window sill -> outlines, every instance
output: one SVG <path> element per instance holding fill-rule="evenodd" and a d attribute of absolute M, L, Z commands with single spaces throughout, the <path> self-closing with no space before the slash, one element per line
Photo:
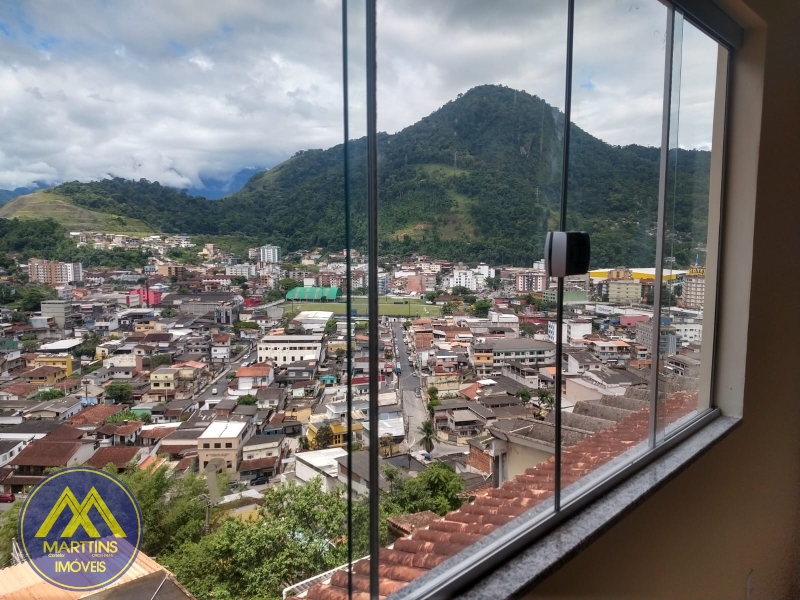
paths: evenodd
<path fill-rule="evenodd" d="M 391 596 L 392 600 L 423 597 L 430 598 L 461 598 L 465 600 L 492 600 L 516 597 L 528 591 L 578 554 L 734 430 L 742 422 L 739 418 L 717 417 L 594 501 L 515 554 L 513 558 L 491 569 L 485 569 L 490 573 L 454 596 L 451 592 L 427 593 L 423 591 L 432 582 L 431 573 L 411 583 Z M 527 517 L 536 518 L 535 514 L 521 516 L 511 523 L 471 546 L 438 567 L 436 571 L 470 561 L 470 555 L 484 553 L 487 546 L 494 544 L 507 527 L 512 527 Z"/>

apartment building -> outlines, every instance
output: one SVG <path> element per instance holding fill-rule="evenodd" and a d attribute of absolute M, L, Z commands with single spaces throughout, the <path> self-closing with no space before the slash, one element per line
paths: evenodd
<path fill-rule="evenodd" d="M 281 251 L 280 247 L 271 245 L 266 245 L 258 248 L 258 258 L 260 263 L 281 263 Z"/>
<path fill-rule="evenodd" d="M 235 277 L 240 276 L 245 277 L 249 279 L 256 276 L 258 271 L 257 265 L 249 263 L 242 263 L 242 264 L 227 266 L 226 269 L 226 275 Z"/>
<path fill-rule="evenodd" d="M 71 354 L 67 353 L 59 353 L 55 354 L 49 354 L 37 355 L 33 362 L 33 367 L 42 367 L 46 366 L 51 367 L 56 367 L 64 371 L 66 377 L 70 377 L 73 372 L 73 358 Z"/>
<path fill-rule="evenodd" d="M 682 288 L 682 300 L 684 308 L 699 309 L 703 309 L 705 302 L 705 267 L 694 265 L 684 278 Z"/>
<path fill-rule="evenodd" d="M 187 268 L 183 265 L 175 264 L 161 264 L 157 266 L 157 274 L 166 277 L 177 277 L 178 280 L 184 280 L 187 278 L 188 272 Z"/>
<path fill-rule="evenodd" d="M 640 281 L 635 279 L 618 279 L 607 281 L 608 293 L 608 301 L 612 303 L 623 304 L 637 303 L 641 302 L 642 294 L 642 285 Z"/>
<path fill-rule="evenodd" d="M 592 333 L 592 324 L 590 320 L 586 319 L 565 319 L 562 324 L 562 343 L 569 344 L 573 340 L 579 340 Z M 557 324 L 554 319 L 548 322 L 548 339 L 553 345 L 556 341 L 557 331 Z"/>
<path fill-rule="evenodd" d="M 33 282 L 40 282 L 54 287 L 66 285 L 72 282 L 78 282 L 83 281 L 83 268 L 81 263 L 67 263 L 56 261 L 37 259 L 31 258 L 28 262 L 29 279 Z"/>
<path fill-rule="evenodd" d="M 537 367 L 555 364 L 555 344 L 526 338 L 499 338 L 497 339 L 489 339 L 471 345 L 469 351 L 470 364 L 475 368 L 478 375 L 501 375 L 503 368 L 508 362 L 513 361 L 522 366 L 532 366 Z M 488 358 L 491 352 L 491 366 Z"/>
<path fill-rule="evenodd" d="M 225 472 L 233 479 L 238 478 L 237 473 L 242 457 L 242 448 L 252 433 L 252 425 L 243 421 L 220 421 L 214 420 L 198 438 L 198 455 L 201 469 L 205 469 L 214 460 L 218 466 L 218 472 Z"/>
<path fill-rule="evenodd" d="M 516 273 L 515 278 L 515 290 L 520 293 L 541 292 L 547 289 L 548 285 L 548 280 L 544 270 L 538 270 L 534 271 L 527 271 Z"/>
<path fill-rule="evenodd" d="M 325 351 L 323 343 L 324 335 L 317 334 L 315 335 L 268 335 L 263 337 L 258 344 L 258 361 L 263 362 L 269 360 L 273 361 L 278 367 L 301 360 L 315 360 L 320 361 L 325 358 Z"/>

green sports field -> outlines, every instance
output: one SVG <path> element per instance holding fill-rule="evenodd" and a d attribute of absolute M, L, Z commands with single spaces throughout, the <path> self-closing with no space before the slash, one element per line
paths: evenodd
<path fill-rule="evenodd" d="M 379 298 L 379 315 L 386 316 L 435 317 L 440 316 L 440 307 L 427 304 L 420 300 L 403 300 L 388 298 Z M 346 302 L 286 302 L 287 311 L 330 311 L 342 315 L 346 314 Z M 367 316 L 367 299 L 359 297 L 352 300 L 352 308 L 358 311 L 358 316 Z"/>

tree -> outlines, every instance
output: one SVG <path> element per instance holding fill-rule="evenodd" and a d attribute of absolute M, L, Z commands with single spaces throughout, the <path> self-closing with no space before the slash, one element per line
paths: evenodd
<path fill-rule="evenodd" d="M 27 340 L 22 342 L 22 349 L 26 352 L 34 352 L 38 349 L 40 345 L 38 341 L 31 340 Z"/>
<path fill-rule="evenodd" d="M 81 344 L 72 349 L 72 353 L 74 357 L 79 358 L 83 356 L 88 356 L 94 359 L 96 352 L 96 346 L 101 343 L 100 337 L 95 331 L 88 334 L 84 334 Z"/>
<path fill-rule="evenodd" d="M 142 413 L 131 411 L 130 409 L 126 409 L 108 417 L 105 421 L 107 423 L 121 423 L 125 421 L 140 421 L 146 424 L 152 423 L 152 419 L 150 415 L 146 413 Z"/>
<path fill-rule="evenodd" d="M 465 304 L 471 305 L 475 303 L 477 301 L 477 297 L 472 294 L 468 294 L 463 296 L 463 300 Z"/>
<path fill-rule="evenodd" d="M 307 437 L 308 436 L 300 436 L 298 439 L 298 446 L 300 450 L 304 450 L 305 451 L 310 450 L 310 443 Z"/>
<path fill-rule="evenodd" d="M 105 387 L 104 396 L 107 398 L 112 400 L 114 404 L 125 403 L 129 403 L 132 397 L 133 389 L 129 383 L 121 381 L 113 381 Z"/>
<path fill-rule="evenodd" d="M 387 433 L 380 437 L 379 441 L 380 445 L 383 450 L 383 455 L 386 456 L 391 457 L 392 453 L 392 447 L 394 443 L 393 435 Z"/>
<path fill-rule="evenodd" d="M 485 278 L 485 282 L 488 288 L 492 290 L 492 291 L 496 291 L 500 288 L 501 284 L 501 279 L 498 275 L 497 277 L 489 277 Z"/>
<path fill-rule="evenodd" d="M 428 395 L 433 399 L 433 397 L 438 397 L 438 393 L 439 389 L 434 386 L 430 386 L 427 391 Z"/>
<path fill-rule="evenodd" d="M 161 309 L 160 316 L 166 318 L 176 317 L 180 314 L 178 309 L 169 306 Z"/>
<path fill-rule="evenodd" d="M 453 295 L 459 296 L 463 296 L 468 294 L 471 292 L 470 291 L 467 287 L 463 286 L 453 286 L 452 291 Z"/>
<path fill-rule="evenodd" d="M 539 403 L 540 406 L 548 410 L 552 409 L 555 403 L 555 399 L 551 393 L 547 389 L 539 388 L 537 392 Z"/>
<path fill-rule="evenodd" d="M 280 599 L 285 587 L 336 567 L 347 561 L 347 499 L 342 488 L 330 493 L 324 492 L 318 478 L 302 486 L 292 482 L 285 486 L 268 489 L 263 496 L 264 504 L 255 517 L 245 521 L 234 518 L 225 519 L 216 530 L 198 540 L 186 543 L 171 555 L 158 558 L 198 599 L 225 598 L 230 600 L 242 598 Z M 353 504 L 353 548 L 355 556 L 362 556 L 369 552 L 369 511 L 365 500 L 355 500 Z M 379 519 L 382 528 L 376 534 L 380 544 L 386 543 L 386 521 L 384 513 Z"/>
<path fill-rule="evenodd" d="M 333 432 L 331 427 L 328 423 L 324 423 L 318 428 L 314 438 L 314 449 L 324 449 L 329 447 L 333 441 Z"/>
<path fill-rule="evenodd" d="M 516 392 L 516 396 L 520 398 L 520 399 L 523 404 L 527 404 L 531 399 L 531 395 L 529 389 L 522 388 Z"/>
<path fill-rule="evenodd" d="M 425 300 L 426 298 L 427 302 L 434 303 L 438 295 L 434 292 L 427 292 L 425 295 Z"/>
<path fill-rule="evenodd" d="M 12 540 L 18 538 L 18 525 L 20 510 L 23 503 L 22 500 L 18 500 L 13 503 L 9 509 L 0 514 L 0 564 L 9 566 L 12 562 Z"/>
<path fill-rule="evenodd" d="M 39 311 L 41 308 L 41 302 L 45 300 L 52 300 L 57 298 L 57 294 L 55 290 L 48 286 L 37 286 L 35 287 L 26 287 L 21 296 L 19 303 L 21 309 L 25 311 Z"/>
<path fill-rule="evenodd" d="M 279 290 L 270 290 L 262 296 L 262 302 L 268 303 L 283 299 L 285 297 L 284 293 Z"/>
<path fill-rule="evenodd" d="M 382 499 L 386 506 L 386 512 L 391 514 L 415 513 L 427 510 L 443 515 L 452 510 L 456 510 L 462 503 L 460 495 L 465 489 L 464 481 L 453 469 L 442 463 L 432 463 L 425 471 L 414 477 L 405 477 L 397 468 L 389 466 L 384 468 L 384 475 L 389 484 L 389 492 L 385 493 Z"/>
<path fill-rule="evenodd" d="M 442 316 L 448 316 L 453 314 L 455 309 L 455 303 L 448 301 L 443 304 L 441 308 L 441 312 Z"/>
<path fill-rule="evenodd" d="M 531 324 L 523 322 L 524 323 L 520 323 L 520 332 L 524 334 L 525 336 L 529 337 L 533 337 L 535 334 L 535 329 Z"/>
<path fill-rule="evenodd" d="M 472 307 L 472 312 L 474 316 L 480 318 L 484 318 L 488 317 L 489 310 L 492 306 L 492 301 L 482 299 L 475 302 Z"/>
<path fill-rule="evenodd" d="M 302 287 L 302 283 L 293 279 L 288 278 L 284 278 L 279 280 L 278 284 L 281 289 L 288 292 L 288 291 L 297 287 Z"/>
<path fill-rule="evenodd" d="M 240 286 L 246 283 L 248 279 L 244 276 L 238 275 L 240 276 L 234 276 L 231 281 L 232 285 Z"/>
<path fill-rule="evenodd" d="M 13 311 L 10 316 L 10 321 L 13 323 L 29 323 L 30 321 L 29 316 L 22 312 L 18 311 Z"/>
<path fill-rule="evenodd" d="M 405 330 L 408 330 L 411 326 L 412 324 L 410 320 L 405 320 L 402 325 Z"/>
<path fill-rule="evenodd" d="M 427 403 L 426 407 L 428 411 L 430 420 L 433 419 L 435 415 L 435 408 L 441 405 L 441 402 L 436 395 Z"/>
<path fill-rule="evenodd" d="M 324 330 L 324 333 L 329 336 L 336 334 L 338 329 L 337 322 L 335 318 L 331 317 L 326 323 Z"/>
<path fill-rule="evenodd" d="M 237 321 L 233 326 L 233 330 L 237 335 L 243 330 L 250 330 L 250 331 L 259 329 L 259 324 L 254 321 Z"/>
<path fill-rule="evenodd" d="M 242 396 L 237 399 L 237 405 L 243 405 L 248 406 L 257 404 L 257 398 L 251 394 L 247 394 Z"/>
<path fill-rule="evenodd" d="M 430 419 L 423 422 L 418 428 L 418 432 L 421 436 L 419 443 L 420 446 L 424 448 L 427 453 L 432 452 L 434 446 L 438 441 L 437 433 L 435 425 L 432 419 Z"/>
<path fill-rule="evenodd" d="M 39 392 L 36 396 L 37 399 L 45 401 L 58 399 L 64 397 L 65 393 L 59 389 L 54 388 Z"/>
<path fill-rule="evenodd" d="M 162 353 L 160 354 L 155 354 L 150 357 L 150 369 L 154 370 L 163 365 L 170 365 L 172 362 L 172 356 L 166 353 Z"/>

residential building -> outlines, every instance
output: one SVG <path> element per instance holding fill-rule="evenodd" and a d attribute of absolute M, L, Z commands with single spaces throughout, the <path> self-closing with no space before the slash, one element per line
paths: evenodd
<path fill-rule="evenodd" d="M 48 366 L 51 367 L 56 367 L 64 371 L 66 377 L 70 377 L 73 372 L 73 358 L 71 354 L 67 353 L 59 353 L 55 354 L 49 354 L 37 355 L 33 362 L 33 366 L 38 367 Z"/>
<path fill-rule="evenodd" d="M 3 483 L 6 488 L 11 487 L 13 492 L 22 492 L 23 488 L 33 486 L 44 478 L 48 469 L 80 465 L 86 462 L 95 452 L 94 441 L 50 441 L 42 438 L 29 444 L 7 464 L 14 468 L 14 473 L 6 479 Z"/>
<path fill-rule="evenodd" d="M 213 460 L 218 466 L 218 472 L 226 472 L 231 478 L 236 478 L 242 455 L 242 447 L 252 433 L 252 428 L 248 423 L 240 421 L 216 421 L 211 422 L 198 438 L 198 452 L 201 469 L 205 469 Z"/>
<path fill-rule="evenodd" d="M 476 291 L 478 286 L 474 271 L 468 267 L 463 265 L 460 265 L 453 268 L 453 271 L 450 277 L 450 288 L 458 286 L 464 287 L 472 291 Z"/>
<path fill-rule="evenodd" d="M 67 263 L 56 261 L 30 258 L 28 262 L 29 281 L 44 283 L 53 287 L 62 286 L 75 282 L 79 282 L 83 281 L 83 269 L 81 263 Z"/>
<path fill-rule="evenodd" d="M 262 263 L 281 263 L 281 251 L 280 247 L 272 245 L 266 245 L 258 248 L 258 260 Z"/>
<path fill-rule="evenodd" d="M 343 448 L 334 447 L 320 450 L 295 453 L 295 476 L 298 481 L 305 483 L 319 477 L 322 490 L 328 492 L 333 492 L 340 483 L 338 479 L 339 467 L 338 458 L 346 456 L 348 451 Z"/>
<path fill-rule="evenodd" d="M 35 384 L 41 386 L 51 386 L 67 377 L 66 373 L 62 368 L 49 366 L 40 366 L 42 367 L 37 367 L 27 372 L 23 375 L 27 383 Z"/>
<path fill-rule="evenodd" d="M 562 322 L 562 343 L 569 344 L 574 340 L 580 340 L 592 333 L 592 325 L 591 320 L 585 319 L 564 319 Z M 557 329 L 557 323 L 554 319 L 548 322 L 548 339 L 553 345 L 556 341 Z"/>
<path fill-rule="evenodd" d="M 258 344 L 258 362 L 264 362 L 269 360 L 274 361 L 276 366 L 281 366 L 301 360 L 313 360 L 320 361 L 325 359 L 324 335 L 320 334 L 313 335 L 269 335 L 262 337 Z"/>
<path fill-rule="evenodd" d="M 61 300 L 46 300 L 41 302 L 41 307 L 40 312 L 43 317 L 53 318 L 60 329 L 64 329 L 71 313 L 71 306 L 69 302 Z"/>
<path fill-rule="evenodd" d="M 73 396 L 67 396 L 55 400 L 45 401 L 40 403 L 26 411 L 24 415 L 26 419 L 50 419 L 58 421 L 66 421 L 79 413 L 83 409 L 81 398 Z"/>
<path fill-rule="evenodd" d="M 308 440 L 313 447 L 319 428 L 326 424 L 331 428 L 333 435 L 332 441 L 329 447 L 344 447 L 348 444 L 347 433 L 347 425 L 345 421 L 335 420 L 328 420 L 318 423 L 309 423 L 307 434 Z M 363 426 L 361 423 L 353 422 L 351 428 L 352 441 L 356 442 L 360 442 L 362 438 Z"/>
<path fill-rule="evenodd" d="M 171 278 L 175 277 L 178 281 L 187 279 L 188 273 L 186 266 L 173 263 L 168 263 L 164 264 L 157 265 L 157 274 L 162 276 Z"/>
<path fill-rule="evenodd" d="M 610 303 L 623 304 L 640 303 L 642 299 L 642 285 L 640 281 L 635 279 L 609 279 L 607 283 L 608 285 L 608 300 Z"/>
<path fill-rule="evenodd" d="M 685 308 L 696 309 L 702 310 L 705 305 L 705 278 L 706 268 L 695 264 L 684 277 L 682 287 L 681 299 Z"/>
<path fill-rule="evenodd" d="M 228 266 L 226 268 L 226 275 L 235 277 L 238 276 L 246 277 L 248 279 L 255 277 L 258 271 L 257 265 L 246 263 Z"/>
<path fill-rule="evenodd" d="M 230 362 L 231 358 L 231 334 L 218 334 L 212 336 L 211 353 L 211 361 L 217 363 Z"/>
<path fill-rule="evenodd" d="M 536 271 L 526 271 L 515 273 L 515 290 L 520 293 L 542 292 L 548 288 L 548 279 L 544 270 L 538 270 Z"/>
<path fill-rule="evenodd" d="M 659 356 L 674 355 L 677 351 L 677 336 L 674 328 L 668 326 L 662 325 L 659 332 Z M 635 328 L 635 332 L 636 342 L 646 347 L 649 354 L 652 355 L 653 351 L 653 321 L 651 319 L 645 322 L 637 322 Z"/>
<path fill-rule="evenodd" d="M 179 370 L 175 368 L 167 367 L 161 367 L 151 372 L 150 377 L 150 395 L 156 397 L 160 401 L 166 402 L 173 399 L 175 395 L 178 382 Z"/>
<path fill-rule="evenodd" d="M 25 442 L 21 440 L 0 440 L 0 467 L 4 466 L 16 456 L 25 446 Z"/>

